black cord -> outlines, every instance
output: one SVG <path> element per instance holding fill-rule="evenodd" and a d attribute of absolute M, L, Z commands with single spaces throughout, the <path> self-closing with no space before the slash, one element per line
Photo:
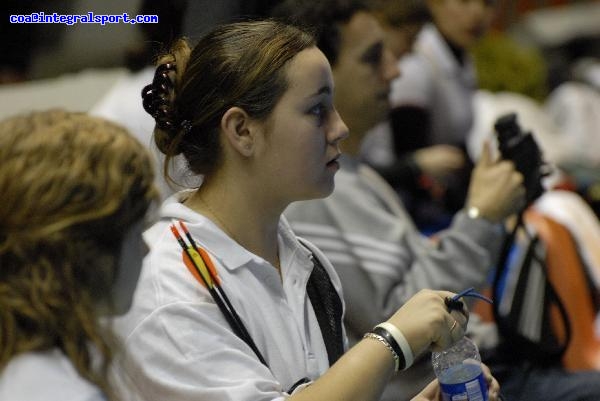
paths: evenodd
<path fill-rule="evenodd" d="M 183 224 L 182 228 L 192 247 L 198 254 L 205 264 L 213 282 L 212 288 L 206 280 L 200 270 L 193 258 L 183 239 L 177 232 L 177 228 L 172 224 L 172 230 L 182 248 L 191 262 L 194 266 L 213 299 L 236 335 L 246 343 L 253 351 L 259 360 L 268 368 L 270 368 L 250 335 L 241 319 L 230 302 L 228 297 L 218 283 L 217 279 L 208 267 L 207 262 L 203 259 L 200 251 L 197 247 L 195 242 Z"/>
<path fill-rule="evenodd" d="M 506 236 L 502 246 L 501 254 L 499 256 L 493 283 L 493 289 L 492 298 L 494 299 L 493 308 L 494 317 L 500 333 L 504 337 L 511 338 L 515 345 L 530 347 L 536 345 L 529 338 L 525 337 L 513 328 L 509 327 L 504 319 L 500 314 L 499 308 L 500 302 L 498 302 L 500 283 L 503 277 L 504 272 L 508 269 L 507 262 L 512 247 L 515 242 L 518 230 L 523 227 L 528 239 L 531 241 L 526 259 L 536 260 L 545 271 L 544 278 L 545 298 L 558 307 L 565 329 L 565 340 L 563 345 L 556 351 L 544 350 L 534 353 L 535 358 L 540 358 L 544 360 L 559 357 L 564 353 L 570 341 L 572 333 L 568 313 L 558 294 L 549 280 L 547 269 L 545 269 L 545 261 L 540 258 L 535 248 L 535 243 L 540 239 L 536 236 L 533 236 L 528 232 L 524 222 L 524 209 L 519 212 L 517 217 L 517 221 L 512 231 Z"/>

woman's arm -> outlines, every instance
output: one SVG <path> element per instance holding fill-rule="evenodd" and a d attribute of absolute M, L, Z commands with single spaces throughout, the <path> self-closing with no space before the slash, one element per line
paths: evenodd
<path fill-rule="evenodd" d="M 374 401 L 379 399 L 385 386 L 394 372 L 394 357 L 384 344 L 367 337 L 355 345 L 343 356 L 320 378 L 311 385 L 294 394 L 290 399 L 296 401 L 323 399 L 341 401 Z M 387 321 L 392 324 L 402 332 L 415 356 L 419 355 L 429 349 L 442 349 L 452 344 L 463 336 L 467 321 L 467 311 L 453 311 L 449 313 L 443 298 L 454 295 L 450 292 L 423 290 L 413 297 Z"/>

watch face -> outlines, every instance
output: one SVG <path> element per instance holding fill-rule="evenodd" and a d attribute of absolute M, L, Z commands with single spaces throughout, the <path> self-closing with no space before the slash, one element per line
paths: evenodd
<path fill-rule="evenodd" d="M 471 218 L 474 219 L 480 217 L 480 212 L 478 208 L 476 207 L 469 207 L 467 211 L 467 215 Z"/>

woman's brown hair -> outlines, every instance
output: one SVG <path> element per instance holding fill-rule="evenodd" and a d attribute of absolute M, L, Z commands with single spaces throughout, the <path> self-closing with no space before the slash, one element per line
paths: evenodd
<path fill-rule="evenodd" d="M 106 302 L 115 277 L 122 236 L 132 224 L 142 219 L 156 195 L 151 160 L 146 150 L 121 127 L 101 119 L 60 110 L 50 110 L 11 118 L 0 122 L 0 192 L 3 196 L 0 211 L 0 371 L 14 356 L 27 352 L 58 348 L 69 358 L 79 374 L 102 389 L 109 399 L 114 399 L 107 377 L 107 371 L 112 355 L 112 337 L 98 323 L 97 306 L 100 301 Z M 96 367 L 92 355 L 97 352 L 101 358 L 100 369 Z"/>
<path fill-rule="evenodd" d="M 219 26 L 205 35 L 192 50 L 185 39 L 176 40 L 169 52 L 158 59 L 154 82 L 144 90 L 144 106 L 154 117 L 157 123 L 154 133 L 157 146 L 166 156 L 164 167 L 165 174 L 168 179 L 168 166 L 173 156 L 182 152 L 192 172 L 199 175 L 211 174 L 221 162 L 221 151 L 219 143 L 219 123 L 225 111 L 234 106 L 241 107 L 253 118 L 266 119 L 287 88 L 285 65 L 299 52 L 315 45 L 313 36 L 299 29 L 272 20 L 234 23 Z"/>

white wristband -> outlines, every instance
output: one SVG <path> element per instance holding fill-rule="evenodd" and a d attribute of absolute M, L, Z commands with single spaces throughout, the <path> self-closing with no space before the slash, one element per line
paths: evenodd
<path fill-rule="evenodd" d="M 395 326 L 391 323 L 387 322 L 384 322 L 377 325 L 376 327 L 380 327 L 388 331 L 401 348 L 404 356 L 405 364 L 404 370 L 408 369 L 412 365 L 414 361 L 414 356 L 411 348 L 405 337 L 401 331 Z"/>

